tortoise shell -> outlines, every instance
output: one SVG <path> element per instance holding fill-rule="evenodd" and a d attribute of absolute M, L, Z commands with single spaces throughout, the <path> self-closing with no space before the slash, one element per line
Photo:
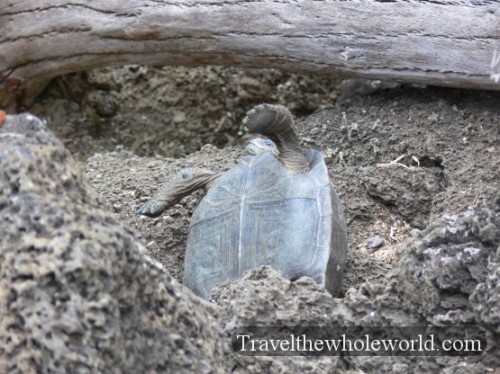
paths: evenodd
<path fill-rule="evenodd" d="M 279 271 L 286 277 L 292 280 L 305 276 L 310 277 L 320 284 L 325 284 L 325 275 L 327 268 L 330 273 L 330 292 L 337 292 L 342 275 L 346 249 L 345 226 L 342 208 L 337 196 L 331 187 L 326 166 L 321 152 L 309 150 L 304 153 L 310 164 L 310 170 L 302 174 L 290 175 L 275 155 L 269 151 L 246 157 L 216 180 L 193 214 L 188 236 L 184 270 L 184 283 L 201 297 L 208 298 L 213 287 L 226 280 L 240 278 L 246 271 L 265 265 L 269 265 Z"/>

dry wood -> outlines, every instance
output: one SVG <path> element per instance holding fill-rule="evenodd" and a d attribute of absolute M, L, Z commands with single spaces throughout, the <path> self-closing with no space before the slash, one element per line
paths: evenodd
<path fill-rule="evenodd" d="M 3 0 L 0 4 L 0 76 L 10 76 L 3 81 L 0 91 L 20 94 L 29 100 L 36 96 L 49 80 L 60 74 L 109 65 L 137 64 L 164 65 L 199 65 L 212 64 L 274 68 L 386 80 L 396 80 L 450 86 L 499 90 L 500 84 L 494 81 L 493 60 L 495 49 L 500 50 L 500 5 L 495 1 L 482 0 L 402 1 L 353 0 L 349 1 L 320 1 L 174 0 Z"/>

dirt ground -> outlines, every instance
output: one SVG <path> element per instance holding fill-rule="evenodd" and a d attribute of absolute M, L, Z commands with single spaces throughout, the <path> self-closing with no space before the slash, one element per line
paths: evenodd
<path fill-rule="evenodd" d="M 37 114 L 51 119 L 52 128 L 76 157 L 82 161 L 97 152 L 113 151 L 120 146 L 141 156 L 152 156 L 157 155 L 178 158 L 199 150 L 205 143 L 219 146 L 240 144 L 244 132 L 240 122 L 248 108 L 263 102 L 274 102 L 286 105 L 297 115 L 310 114 L 319 108 L 335 103 L 338 80 L 266 70 L 225 68 L 211 66 L 199 68 L 128 66 L 121 68 L 108 68 L 63 76 L 51 83 L 32 110 Z"/>
<path fill-rule="evenodd" d="M 378 90 L 362 97 L 356 90 L 340 89 L 338 79 L 265 70 L 224 69 L 219 67 L 185 68 L 129 66 L 124 68 L 105 69 L 65 76 L 53 82 L 30 111 L 48 119 L 51 128 L 81 163 L 88 178 L 100 194 L 103 202 L 119 216 L 122 222 L 144 240 L 152 256 L 162 262 L 176 278 L 182 279 L 182 264 L 189 219 L 202 195 L 201 191 L 186 199 L 155 219 L 139 216 L 135 212 L 171 174 L 185 167 L 198 166 L 221 171 L 230 168 L 238 158 L 247 138 L 241 120 L 247 110 L 262 102 L 280 103 L 288 106 L 296 116 L 304 147 L 319 149 L 324 153 L 331 178 L 344 204 L 348 228 L 349 248 L 344 289 L 368 280 L 374 282 L 386 273 L 401 243 L 409 239 L 413 230 L 423 229 L 434 218 L 463 211 L 482 200 L 491 198 L 500 184 L 500 93 L 410 86 L 399 86 Z M 376 235 L 385 241 L 381 249 L 367 249 L 367 241 Z"/>

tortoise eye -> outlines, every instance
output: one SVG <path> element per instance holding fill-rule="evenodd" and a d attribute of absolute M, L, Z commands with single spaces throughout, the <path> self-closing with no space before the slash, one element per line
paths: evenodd
<path fill-rule="evenodd" d="M 266 139 L 265 141 L 264 139 L 264 143 L 267 147 L 271 147 L 273 146 L 273 142 L 270 140 Z"/>

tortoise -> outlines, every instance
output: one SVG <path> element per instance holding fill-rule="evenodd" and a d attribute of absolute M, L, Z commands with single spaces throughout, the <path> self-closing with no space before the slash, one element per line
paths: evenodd
<path fill-rule="evenodd" d="M 188 235 L 184 266 L 184 283 L 201 297 L 208 298 L 213 287 L 229 279 L 238 279 L 245 271 L 265 265 L 270 265 L 292 281 L 304 276 L 310 277 L 324 286 L 334 297 L 340 292 L 347 247 L 346 227 L 342 205 L 329 179 L 325 162 L 321 153 L 311 149 L 302 152 L 293 122 L 293 116 L 284 105 L 261 104 L 248 112 L 244 121 L 250 133 L 257 133 L 268 137 L 252 139 L 246 148 L 246 154 L 233 168 L 221 174 L 202 169 L 184 169 L 177 178 L 163 186 L 148 203 L 139 208 L 138 213 L 150 216 L 158 216 L 167 208 L 195 190 L 205 187 L 208 191 L 193 214 Z"/>

